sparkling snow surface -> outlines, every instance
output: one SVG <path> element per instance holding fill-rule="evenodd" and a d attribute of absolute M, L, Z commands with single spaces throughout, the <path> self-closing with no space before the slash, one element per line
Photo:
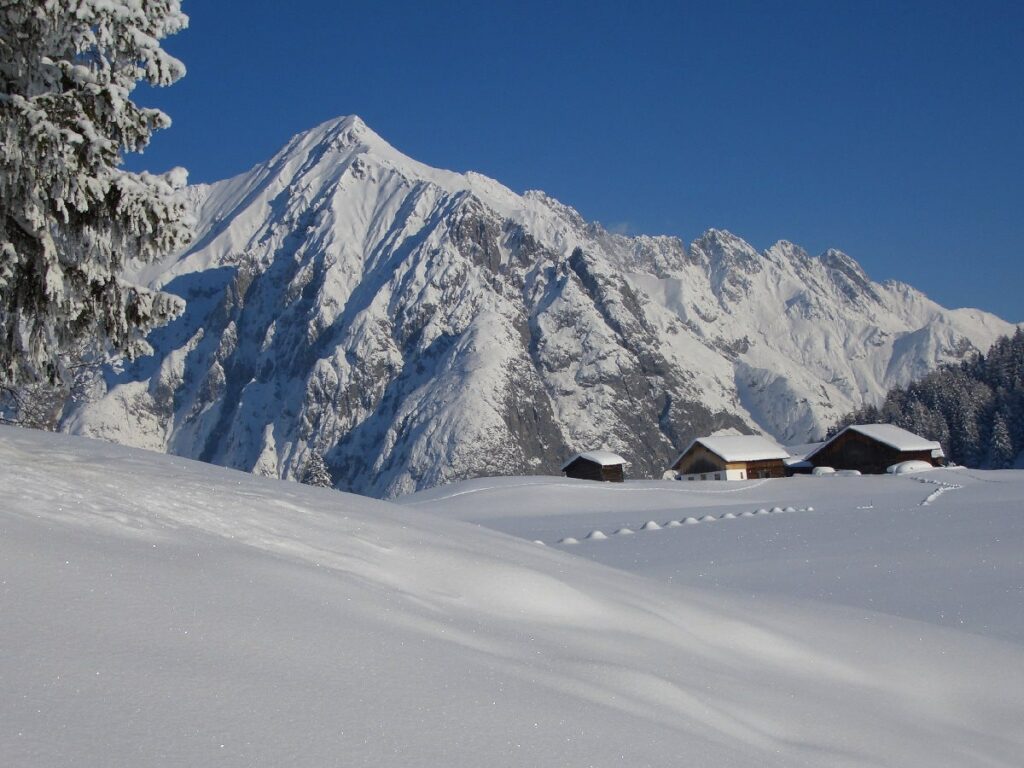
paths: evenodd
<path fill-rule="evenodd" d="M 917 506 L 934 485 L 907 478 L 834 478 L 744 484 L 735 494 L 683 493 L 679 483 L 628 483 L 621 487 L 554 480 L 475 481 L 410 498 L 404 507 L 92 441 L 0 427 L 0 466 L 5 498 L 0 514 L 0 749 L 4 766 L 481 766 L 667 766 L 687 762 L 707 766 L 1017 766 L 1024 751 L 1024 628 L 1021 621 L 1022 473 L 951 474 L 962 486 L 927 507 Z M 794 512 L 722 521 L 721 513 L 791 503 Z M 443 516 L 474 518 L 521 535 L 536 529 L 543 546 Z M 687 511 L 720 521 L 661 529 Z M 613 519 L 644 532 L 625 537 L 586 534 L 614 529 Z M 876 509 L 860 514 L 848 506 L 869 496 Z M 867 609 L 861 603 L 867 594 L 892 595 Z M 562 552 L 554 532 L 577 543 Z"/>

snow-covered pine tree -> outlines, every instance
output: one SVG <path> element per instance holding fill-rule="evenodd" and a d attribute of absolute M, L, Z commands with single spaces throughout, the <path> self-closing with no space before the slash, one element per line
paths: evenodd
<path fill-rule="evenodd" d="M 993 469 L 1003 469 L 1011 467 L 1015 458 L 1013 444 L 1007 424 L 1006 417 L 1003 413 L 997 413 L 994 418 L 991 436 L 989 444 L 987 462 L 988 466 Z"/>
<path fill-rule="evenodd" d="M 61 354 L 64 378 L 56 382 L 45 381 L 25 382 L 17 386 L 0 386 L 0 423 L 50 431 L 55 431 L 59 426 L 64 410 L 68 403 L 89 398 L 102 379 L 100 361 L 89 357 L 84 345 L 79 345 Z"/>
<path fill-rule="evenodd" d="M 185 74 L 183 65 L 160 48 L 158 41 L 188 25 L 178 0 L 0 0 L 0 385 L 9 388 L 43 380 L 58 381 L 65 376 L 62 353 L 73 347 L 89 346 L 95 354 L 121 353 L 131 357 L 151 351 L 143 339 L 150 329 L 171 319 L 183 308 L 178 298 L 131 285 L 121 278 L 126 266 L 158 257 L 186 243 L 191 223 L 178 191 L 187 180 L 183 168 L 161 175 L 121 171 L 122 153 L 142 150 L 155 130 L 169 125 L 169 118 L 158 110 L 139 107 L 129 98 L 138 81 L 167 86 Z"/>
<path fill-rule="evenodd" d="M 334 481 L 330 473 L 322 456 L 317 451 L 311 451 L 304 467 L 300 482 L 313 486 L 329 488 L 333 487 Z"/>

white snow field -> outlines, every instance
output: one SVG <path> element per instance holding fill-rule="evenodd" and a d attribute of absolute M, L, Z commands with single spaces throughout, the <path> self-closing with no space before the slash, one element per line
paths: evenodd
<path fill-rule="evenodd" d="M 926 507 L 915 506 L 935 487 L 907 477 L 831 478 L 755 485 L 680 502 L 679 483 L 628 483 L 621 488 L 560 481 L 476 481 L 411 497 L 405 507 L 80 438 L 0 427 L 0 764 L 16 766 L 1019 766 L 1024 752 L 1024 652 L 1019 616 L 1021 594 L 1021 474 L 955 475 L 958 485 Z M 895 591 L 897 603 L 866 610 L 839 580 L 868 573 L 876 564 Z M 948 598 L 966 623 L 934 618 L 928 611 L 959 568 L 964 582 Z M 852 512 L 856 481 L 876 489 L 868 514 Z M 537 534 L 545 546 L 444 515 Z M 719 517 L 714 524 L 660 527 L 671 518 Z M 589 532 L 627 526 L 635 535 L 585 538 Z M 846 540 L 824 549 L 827 530 Z M 784 511 L 743 517 L 741 513 L 777 507 Z M 928 552 L 935 553 L 931 580 L 924 571 Z M 701 556 L 704 576 L 684 561 Z M 557 546 L 555 531 L 579 543 Z M 708 566 L 707 552 L 729 561 Z"/>
<path fill-rule="evenodd" d="M 590 545 L 572 548 L 572 554 L 663 581 L 758 597 L 798 598 L 868 610 L 1013 641 L 1024 648 L 1024 471 L 986 471 L 957 468 L 894 476 L 811 476 L 739 482 L 636 481 L 614 484 L 554 478 L 487 478 L 441 487 L 400 498 L 398 503 L 550 544 L 568 535 L 583 540 L 590 529 L 613 530 L 622 526 L 638 530 L 652 517 L 663 526 L 657 535 L 618 539 L 606 546 Z M 669 521 L 701 520 L 703 524 L 663 530 Z"/>

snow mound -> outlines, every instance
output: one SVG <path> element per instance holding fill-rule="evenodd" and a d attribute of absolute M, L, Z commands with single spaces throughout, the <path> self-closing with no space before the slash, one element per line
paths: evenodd
<path fill-rule="evenodd" d="M 586 537 L 587 540 L 594 540 L 596 541 L 607 540 L 608 536 L 600 530 L 594 530 L 589 533 Z"/>
<path fill-rule="evenodd" d="M 733 513 L 731 512 L 727 512 L 721 516 L 721 519 L 736 519 L 737 516 Z"/>
<path fill-rule="evenodd" d="M 642 525 L 641 530 L 646 531 L 651 531 L 660 530 L 661 526 L 657 522 L 653 520 L 649 520 Z"/>
<path fill-rule="evenodd" d="M 579 540 L 574 537 L 565 537 L 561 539 L 560 538 L 559 543 L 565 545 L 572 545 L 579 544 Z"/>
<path fill-rule="evenodd" d="M 812 476 L 822 476 L 831 475 L 835 474 L 836 470 L 834 468 L 826 466 L 820 466 L 815 468 L 811 471 Z"/>
<path fill-rule="evenodd" d="M 888 466 L 886 470 L 887 474 L 899 475 L 930 471 L 935 468 L 931 463 L 921 460 L 910 460 L 901 462 Z"/>
<path fill-rule="evenodd" d="M 671 528 L 681 527 L 685 524 L 679 520 L 671 520 L 666 523 L 664 527 Z"/>
<path fill-rule="evenodd" d="M 700 521 L 695 517 L 689 516 L 683 521 L 685 525 L 691 525 L 698 524 Z"/>
<path fill-rule="evenodd" d="M 623 527 L 616 530 L 614 534 L 620 536 L 625 536 L 634 535 L 635 531 L 627 527 Z"/>

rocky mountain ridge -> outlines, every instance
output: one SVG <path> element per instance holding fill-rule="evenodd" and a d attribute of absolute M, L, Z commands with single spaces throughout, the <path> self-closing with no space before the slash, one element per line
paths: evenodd
<path fill-rule="evenodd" d="M 539 191 L 519 195 L 483 175 L 435 170 L 396 151 L 355 116 L 333 120 L 295 137 L 272 159 L 235 178 L 189 189 L 199 220 L 197 239 L 187 251 L 146 269 L 136 279 L 185 297 L 186 315 L 150 337 L 157 354 L 106 374 L 96 393 L 65 416 L 63 429 L 274 476 L 299 477 L 314 452 L 324 457 L 338 488 L 385 497 L 475 475 L 553 473 L 567 453 L 604 446 L 628 457 L 632 476 L 657 476 L 689 437 L 723 427 L 765 432 L 786 443 L 818 438 L 834 418 L 946 362 L 987 347 L 1014 326 L 979 310 L 946 310 L 904 283 L 874 283 L 851 257 L 833 249 L 816 258 L 784 240 L 761 252 L 729 232 L 711 229 L 687 248 L 678 238 L 616 235 Z"/>

